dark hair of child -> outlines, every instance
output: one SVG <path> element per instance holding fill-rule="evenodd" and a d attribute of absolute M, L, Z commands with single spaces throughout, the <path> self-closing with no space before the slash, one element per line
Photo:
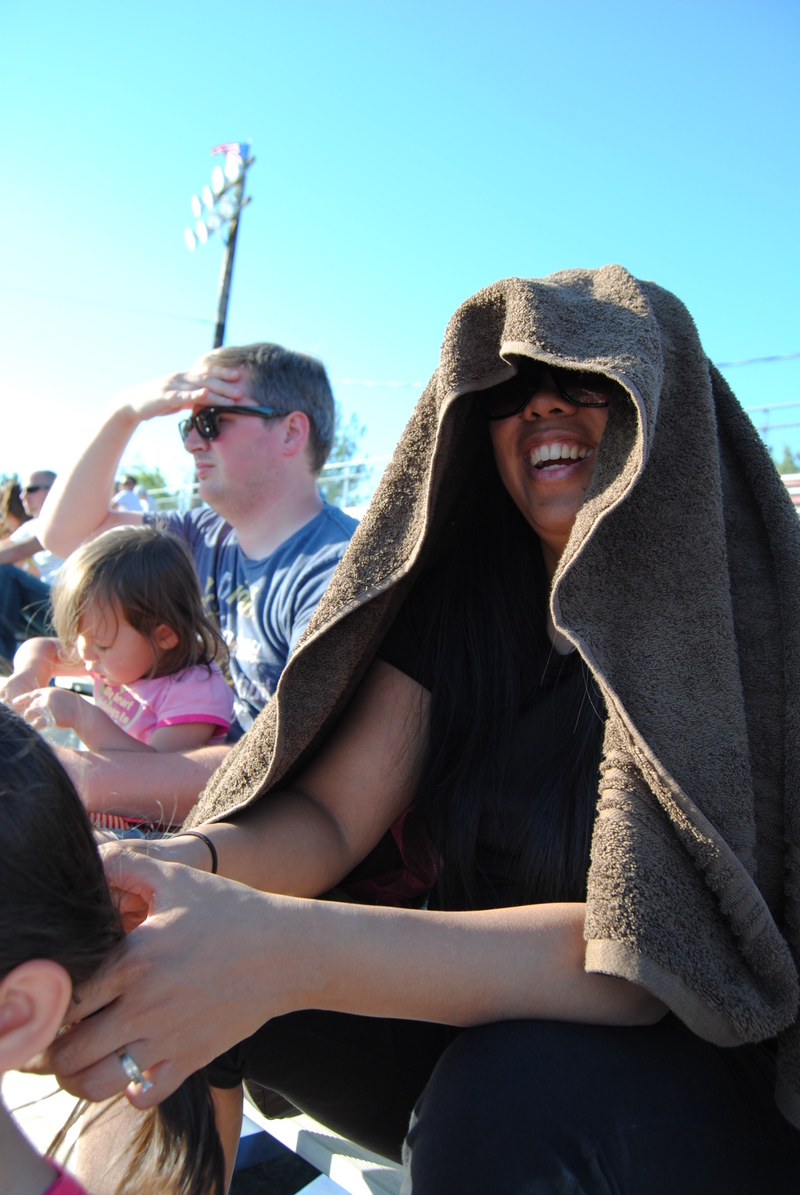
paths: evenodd
<path fill-rule="evenodd" d="M 109 891 L 87 815 L 70 779 L 47 743 L 23 721 L 0 703 L 0 817 L 4 838 L 4 861 L 0 873 L 0 979 L 26 961 L 42 958 L 61 964 L 76 986 L 88 980 L 115 951 L 124 937 L 120 917 Z M 223 1195 L 224 1162 L 215 1124 L 210 1091 L 201 1071 L 145 1116 L 134 1145 L 129 1169 L 113 1195 Z M 80 1107 L 50 1147 L 54 1152 L 86 1105 Z"/>
<path fill-rule="evenodd" d="M 214 659 L 224 663 L 228 652 L 216 627 L 204 609 L 193 560 L 185 544 L 170 533 L 155 526 L 121 526 L 105 532 L 78 549 L 66 561 L 51 592 L 54 630 L 68 653 L 77 641 L 81 622 L 92 606 L 122 616 L 133 629 L 150 640 L 153 651 L 153 665 L 148 677 L 165 677 L 196 665 L 209 665 Z M 159 653 L 154 644 L 154 631 L 165 624 L 179 639 L 173 648 Z"/>

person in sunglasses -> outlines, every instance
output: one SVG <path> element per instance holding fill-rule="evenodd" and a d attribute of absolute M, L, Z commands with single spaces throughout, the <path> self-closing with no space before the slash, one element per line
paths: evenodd
<path fill-rule="evenodd" d="M 98 985 L 81 993 L 80 1022 L 48 1059 L 69 1089 L 109 1098 L 125 1087 L 116 1052 L 127 1041 L 154 1088 L 134 1105 L 144 1111 L 200 1067 L 211 1084 L 230 1167 L 236 1151 L 243 1082 L 276 1088 L 294 1104 L 363 1146 L 404 1161 L 407 1194 L 791 1195 L 800 1175 L 800 797 L 800 528 L 792 503 L 755 428 L 707 357 L 689 312 L 672 293 L 615 266 L 497 282 L 462 304 L 446 329 L 440 358 L 352 544 L 264 715 L 230 755 L 183 829 L 191 833 L 144 849 L 111 846 L 107 872 L 145 919 Z M 382 907 L 338 899 L 402 815 L 401 843 L 431 874 L 425 907 Z M 123 1135 L 121 1118 L 96 1154 L 107 1159 Z"/>
<path fill-rule="evenodd" d="M 50 587 L 64 559 L 43 547 L 38 516 L 57 475 L 45 469 L 32 472 L 20 490 L 22 504 L 29 518 L 0 543 L 0 675 L 8 675 L 18 641 L 27 637 L 52 635 L 48 619 Z M 35 563 L 38 576 L 34 576 L 21 566 L 30 559 Z"/>
<path fill-rule="evenodd" d="M 53 490 L 44 513 L 46 543 L 66 554 L 87 538 L 119 524 L 155 523 L 186 541 L 193 557 L 204 599 L 217 618 L 228 650 L 236 706 L 230 741 L 247 731 L 272 695 L 289 656 L 303 632 L 356 527 L 356 521 L 322 499 L 317 482 L 334 440 L 335 406 L 325 368 L 318 360 L 271 343 L 217 349 L 188 371 L 137 386 L 118 395 L 84 452 Z M 202 509 L 154 514 L 123 510 L 109 511 L 108 500 L 118 463 L 136 427 L 152 418 L 182 414 L 177 430 L 194 463 Z M 84 753 L 69 764 L 85 798 L 100 802 L 107 791 L 135 797 L 144 785 L 157 800 L 163 797 L 180 821 L 229 749 L 224 746 L 171 755 L 168 759 L 138 761 L 132 770 Z"/>

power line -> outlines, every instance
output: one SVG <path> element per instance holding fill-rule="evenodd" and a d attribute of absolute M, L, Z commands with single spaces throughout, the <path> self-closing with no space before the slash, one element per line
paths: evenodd
<path fill-rule="evenodd" d="M 83 305 L 188 322 L 211 326 L 215 320 L 172 312 L 166 312 L 113 303 L 102 300 L 57 294 L 32 289 L 0 285 L 0 292 L 12 293 Z M 426 382 L 420 381 L 358 379 L 345 378 L 336 380 L 336 385 L 349 386 L 362 386 L 368 388 L 422 388 Z M 715 362 L 716 367 L 721 369 L 789 360 L 800 358 L 800 351 L 788 354 L 774 355 L 723 362 Z"/>
<path fill-rule="evenodd" d="M 754 412 L 764 412 L 774 410 L 792 408 L 800 406 L 800 400 L 791 402 L 776 404 L 762 404 L 744 409 L 749 413 Z"/>
<path fill-rule="evenodd" d="M 720 369 L 754 364 L 767 363 L 792 359 L 800 357 L 800 352 L 786 354 L 746 359 L 728 362 L 721 362 L 713 363 Z"/>
<path fill-rule="evenodd" d="M 790 423 L 786 423 L 781 425 L 771 425 L 757 426 L 758 431 L 763 434 L 772 432 L 776 430 L 781 430 L 800 427 L 800 422 L 794 422 Z"/>

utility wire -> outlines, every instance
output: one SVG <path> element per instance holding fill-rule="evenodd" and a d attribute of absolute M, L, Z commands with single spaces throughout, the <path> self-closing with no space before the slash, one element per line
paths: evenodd
<path fill-rule="evenodd" d="M 768 363 L 785 360 L 794 359 L 800 357 L 800 352 L 786 354 L 746 359 L 728 362 L 720 362 L 714 363 L 719 369 L 755 364 Z"/>
<path fill-rule="evenodd" d="M 762 433 L 770 433 L 776 430 L 781 430 L 800 427 L 800 422 L 792 422 L 779 425 L 757 425 L 757 430 Z"/>
<path fill-rule="evenodd" d="M 22 294 L 34 297 L 42 297 L 52 300 L 122 311 L 132 313 L 201 324 L 211 326 L 215 321 L 211 319 L 181 314 L 134 307 L 87 298 L 61 295 L 31 289 L 0 285 L 0 292 Z M 336 380 L 336 384 L 344 386 L 361 386 L 369 388 L 422 388 L 425 383 L 421 381 L 370 380 L 344 378 Z M 800 351 L 787 354 L 775 355 L 724 362 L 715 362 L 717 368 L 723 369 L 756 364 L 770 363 L 800 358 Z"/>
<path fill-rule="evenodd" d="M 749 413 L 754 412 L 764 412 L 770 410 L 775 410 L 791 408 L 795 408 L 800 406 L 800 400 L 791 402 L 775 404 L 762 404 L 744 409 Z"/>

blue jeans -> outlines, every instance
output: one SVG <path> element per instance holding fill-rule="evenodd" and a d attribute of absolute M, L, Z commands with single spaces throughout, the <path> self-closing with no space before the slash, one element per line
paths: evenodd
<path fill-rule="evenodd" d="M 36 635 L 53 635 L 49 620 L 50 587 L 44 582 L 12 564 L 2 564 L 0 568 L 0 654 L 12 661 L 16 648 L 18 638 L 26 638 Z"/>

